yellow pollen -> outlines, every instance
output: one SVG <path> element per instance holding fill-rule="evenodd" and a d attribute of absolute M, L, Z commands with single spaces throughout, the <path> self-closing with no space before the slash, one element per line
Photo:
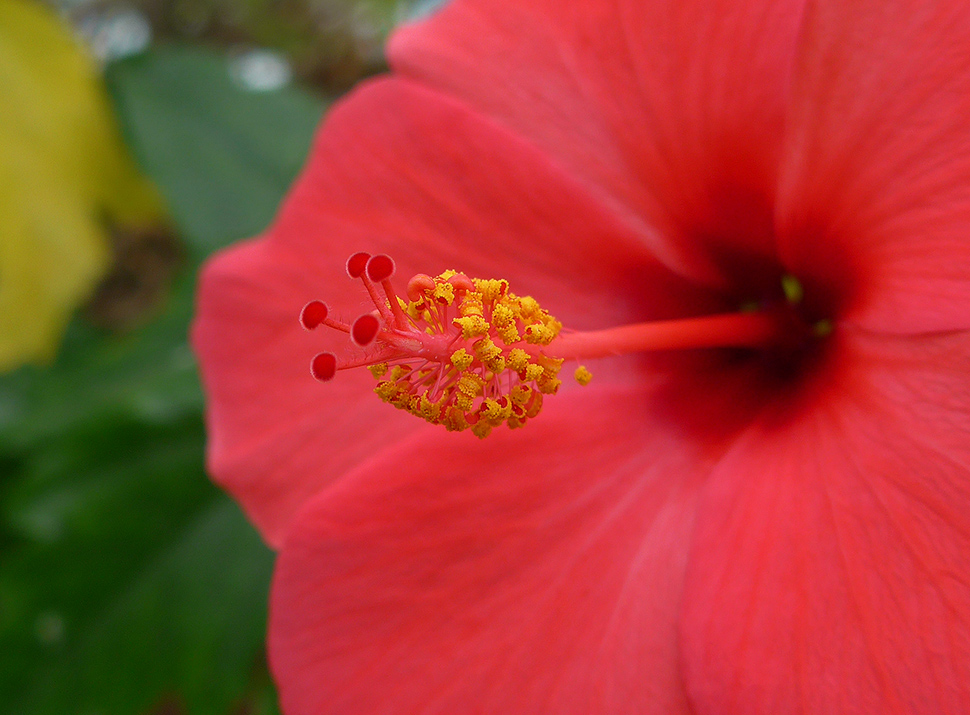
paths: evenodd
<path fill-rule="evenodd" d="M 483 379 L 477 375 L 466 371 L 459 379 L 457 386 L 458 391 L 467 396 L 475 397 L 481 394 L 484 383 Z"/>
<path fill-rule="evenodd" d="M 430 422 L 435 423 L 440 415 L 441 409 L 440 405 L 428 399 L 426 395 L 422 395 L 417 406 L 420 414 L 425 419 Z"/>
<path fill-rule="evenodd" d="M 544 394 L 556 394 L 556 393 L 561 385 L 561 380 L 544 375 L 538 382 L 539 391 Z"/>
<path fill-rule="evenodd" d="M 396 381 L 401 379 L 409 373 L 411 369 L 409 366 L 403 365 L 399 365 L 394 367 L 391 371 L 389 376 L 391 380 Z"/>
<path fill-rule="evenodd" d="M 493 426 L 497 426 L 506 420 L 511 414 L 511 402 L 507 402 L 505 406 L 502 405 L 496 400 L 488 398 L 483 401 L 480 413 L 481 417 L 488 420 Z"/>
<path fill-rule="evenodd" d="M 544 375 L 544 370 L 541 365 L 533 364 L 528 364 L 525 369 L 525 374 L 523 378 L 525 381 L 530 382 L 538 380 Z"/>
<path fill-rule="evenodd" d="M 495 306 L 492 312 L 492 320 L 493 324 L 496 328 L 501 330 L 513 325 L 515 318 L 513 310 L 507 305 L 500 303 Z"/>
<path fill-rule="evenodd" d="M 460 348 L 451 355 L 451 361 L 453 365 L 459 372 L 463 372 L 469 368 L 474 360 L 474 356 L 468 353 L 464 348 Z"/>
<path fill-rule="evenodd" d="M 408 302 L 393 296 L 407 325 L 388 325 L 375 343 L 380 361 L 367 366 L 378 382 L 374 391 L 382 400 L 452 432 L 469 430 L 482 439 L 502 423 L 513 429 L 523 426 L 540 412 L 544 394 L 554 394 L 562 383 L 557 376 L 563 361 L 543 351 L 554 342 L 563 326 L 531 297 L 520 297 L 510 292 L 508 281 L 474 279 L 450 270 L 433 277 L 421 274 L 408 283 Z M 575 378 L 583 384 L 583 379 L 578 370 Z"/>
<path fill-rule="evenodd" d="M 580 385 L 585 386 L 589 384 L 593 377 L 591 372 L 586 367 L 581 365 L 576 370 L 574 374 L 575 379 Z"/>
<path fill-rule="evenodd" d="M 450 283 L 445 282 L 443 283 L 437 283 L 433 293 L 434 300 L 440 303 L 443 303 L 450 306 L 453 302 L 455 297 L 455 291 L 454 286 Z"/>
<path fill-rule="evenodd" d="M 529 343 L 541 345 L 547 345 L 551 343 L 554 338 L 558 335 L 558 329 L 548 325 L 539 323 L 530 325 L 525 328 L 525 340 Z"/>
<path fill-rule="evenodd" d="M 474 283 L 477 289 L 481 293 L 483 302 L 489 302 L 494 301 L 508 292 L 509 283 L 503 279 L 498 280 L 492 279 L 485 280 L 481 279 L 474 279 Z"/>
<path fill-rule="evenodd" d="M 510 394 L 510 398 L 515 405 L 520 406 L 525 405 L 529 400 L 533 393 L 533 390 L 528 385 L 520 384 L 513 388 Z"/>
<path fill-rule="evenodd" d="M 385 402 L 390 402 L 393 397 L 397 394 L 398 389 L 396 383 L 389 381 L 383 381 L 378 383 L 374 390 L 377 395 Z"/>
<path fill-rule="evenodd" d="M 513 348 L 509 353 L 507 361 L 507 366 L 518 373 L 525 369 L 529 362 L 529 354 L 519 348 Z"/>
<path fill-rule="evenodd" d="M 474 396 L 458 391 L 454 396 L 454 405 L 464 414 L 468 413 L 471 411 L 474 404 Z"/>
<path fill-rule="evenodd" d="M 471 430 L 473 434 L 482 439 L 488 436 L 492 430 L 492 425 L 488 422 L 484 420 L 480 420 L 479 422 L 472 426 Z"/>
<path fill-rule="evenodd" d="M 467 340 L 476 337 L 484 336 L 488 333 L 490 325 L 479 315 L 472 314 L 467 316 L 455 319 L 454 323 L 462 329 L 462 337 Z"/>
<path fill-rule="evenodd" d="M 530 296 L 519 297 L 520 312 L 523 318 L 529 319 L 542 312 L 538 302 Z"/>
<path fill-rule="evenodd" d="M 504 328 L 497 328 L 496 331 L 500 339 L 507 345 L 511 345 L 520 341 L 521 337 L 515 324 L 513 323 Z"/>
<path fill-rule="evenodd" d="M 484 312 L 484 304 L 481 295 L 477 293 L 471 294 L 466 294 L 459 307 L 459 311 L 462 316 L 468 316 L 472 315 L 483 316 Z"/>

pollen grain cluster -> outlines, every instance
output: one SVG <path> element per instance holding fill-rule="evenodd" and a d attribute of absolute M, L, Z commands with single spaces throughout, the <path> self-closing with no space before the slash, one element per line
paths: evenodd
<path fill-rule="evenodd" d="M 402 308 L 414 326 L 430 336 L 450 336 L 446 360 L 424 360 L 421 364 L 399 363 L 381 376 L 375 391 L 384 401 L 452 431 L 470 430 L 479 437 L 486 437 L 493 428 L 504 423 L 511 428 L 521 427 L 541 410 L 543 395 L 555 394 L 561 383 L 558 376 L 562 361 L 533 348 L 550 345 L 563 326 L 531 297 L 520 297 L 510 292 L 506 280 L 471 279 L 451 270 L 434 277 L 418 275 L 409 283 L 408 302 L 401 301 Z"/>

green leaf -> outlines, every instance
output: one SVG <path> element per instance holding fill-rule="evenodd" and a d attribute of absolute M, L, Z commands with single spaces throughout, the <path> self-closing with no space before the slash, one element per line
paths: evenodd
<path fill-rule="evenodd" d="M 201 410 L 202 402 L 194 360 L 186 338 L 193 302 L 194 276 L 186 275 L 180 280 L 165 312 L 152 324 L 133 333 L 119 336 L 108 336 L 77 322 L 70 327 L 59 361 L 50 369 L 26 368 L 0 379 L 0 453 L 22 452 L 64 433 L 105 420 L 129 419 L 153 423 L 162 423 Z"/>
<path fill-rule="evenodd" d="M 258 660 L 264 631 L 265 597 L 273 557 L 233 504 L 206 480 L 201 468 L 201 424 L 196 417 L 163 428 L 125 424 L 64 437 L 36 460 L 5 502 L 4 521 L 20 547 L 9 549 L 0 581 L 0 649 L 5 655 L 5 668 L 0 669 L 0 711 L 58 714 L 73 712 L 138 713 L 172 693 L 194 713 L 223 714 L 244 693 Z"/>
<path fill-rule="evenodd" d="M 263 230 L 272 219 L 284 193 L 305 160 L 313 132 L 323 112 L 323 101 L 293 86 L 269 92 L 250 92 L 231 80 L 228 57 L 199 49 L 175 46 L 158 50 L 111 66 L 107 78 L 132 149 L 166 196 L 172 213 L 190 245 L 200 255 Z"/>

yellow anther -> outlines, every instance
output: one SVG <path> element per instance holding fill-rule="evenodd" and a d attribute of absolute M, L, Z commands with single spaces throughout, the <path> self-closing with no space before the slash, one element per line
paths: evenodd
<path fill-rule="evenodd" d="M 385 362 L 380 363 L 368 366 L 368 368 L 372 375 L 377 379 L 383 377 L 388 371 L 388 364 Z"/>
<path fill-rule="evenodd" d="M 483 379 L 477 375 L 465 372 L 459 379 L 457 385 L 457 390 L 462 394 L 474 398 L 482 393 L 484 385 Z"/>
<path fill-rule="evenodd" d="M 448 431 L 461 431 L 467 429 L 469 426 L 464 413 L 460 408 L 453 406 L 449 406 L 443 413 L 440 418 L 439 423 L 445 426 Z"/>
<path fill-rule="evenodd" d="M 513 348 L 509 353 L 507 359 L 507 367 L 517 372 L 520 372 L 525 369 L 529 362 L 529 355 L 523 350 L 519 348 Z"/>
<path fill-rule="evenodd" d="M 380 358 L 385 361 L 368 366 L 378 383 L 374 390 L 382 400 L 451 431 L 470 430 L 481 438 L 503 423 L 517 429 L 540 412 L 544 394 L 554 394 L 561 384 L 557 374 L 563 361 L 545 354 L 544 347 L 554 342 L 562 326 L 531 297 L 519 297 L 509 291 L 508 281 L 474 279 L 454 271 L 446 271 L 433 278 L 420 273 L 408 283 L 408 302 L 392 296 L 408 318 L 408 325 L 394 328 L 399 335 L 385 341 Z M 591 377 L 584 367 L 576 371 L 576 379 L 584 384 Z M 406 340 L 407 331 L 415 334 Z"/>
<path fill-rule="evenodd" d="M 537 362 L 543 366 L 545 376 L 554 377 L 560 372 L 564 360 L 562 359 L 551 358 L 547 356 L 541 356 Z"/>
<path fill-rule="evenodd" d="M 543 395 L 540 393 L 535 393 L 531 402 L 526 411 L 526 416 L 529 418 L 534 418 L 541 410 L 543 403 Z"/>
<path fill-rule="evenodd" d="M 473 347 L 476 357 L 483 361 L 497 355 L 501 354 L 501 349 L 497 347 L 489 337 L 484 337 L 474 343 Z"/>
<path fill-rule="evenodd" d="M 504 329 L 514 324 L 515 319 L 515 315 L 512 309 L 506 305 L 499 303 L 493 308 L 492 315 L 492 324 L 498 329 Z"/>
<path fill-rule="evenodd" d="M 532 344 L 545 345 L 550 344 L 558 334 L 558 330 L 553 326 L 542 324 L 532 324 L 525 327 L 524 335 L 525 341 Z"/>
<path fill-rule="evenodd" d="M 503 279 L 474 279 L 474 283 L 478 292 L 480 292 L 483 300 L 489 302 L 494 301 L 508 292 L 508 282 Z"/>
<path fill-rule="evenodd" d="M 441 411 L 440 405 L 432 401 L 424 393 L 420 398 L 417 408 L 417 413 L 422 417 L 428 421 L 434 423 L 437 421 Z"/>
<path fill-rule="evenodd" d="M 483 316 L 483 302 L 479 293 L 466 293 L 465 296 L 459 306 L 459 313 L 463 316 L 476 315 Z"/>
<path fill-rule="evenodd" d="M 531 363 L 526 366 L 525 375 L 522 379 L 526 382 L 531 382 L 540 379 L 544 374 L 544 368 L 540 365 Z"/>
<path fill-rule="evenodd" d="M 463 348 L 460 348 L 452 354 L 450 359 L 455 368 L 462 372 L 468 369 L 475 358 Z"/>
<path fill-rule="evenodd" d="M 504 328 L 496 330 L 499 338 L 507 345 L 511 345 L 520 341 L 521 337 L 515 323 L 513 323 Z"/>
<path fill-rule="evenodd" d="M 532 396 L 533 392 L 532 388 L 527 385 L 521 384 L 515 386 L 511 391 L 509 396 L 513 404 L 521 406 L 526 404 Z"/>
<path fill-rule="evenodd" d="M 585 386 L 589 384 L 593 377 L 591 372 L 586 367 L 581 365 L 576 370 L 574 374 L 575 379 L 580 385 Z"/>
<path fill-rule="evenodd" d="M 408 410 L 411 406 L 411 402 L 412 396 L 408 388 L 401 386 L 397 393 L 391 400 L 391 404 L 400 409 Z"/>
<path fill-rule="evenodd" d="M 390 373 L 388 377 L 393 381 L 397 381 L 403 378 L 408 375 L 411 371 L 410 367 L 406 365 L 398 365 L 391 369 Z"/>
<path fill-rule="evenodd" d="M 494 399 L 488 398 L 483 401 L 480 411 L 481 416 L 495 426 L 499 425 L 508 418 L 509 418 L 512 412 L 512 404 L 509 400 L 505 400 L 505 405 Z"/>
<path fill-rule="evenodd" d="M 492 425 L 485 420 L 479 420 L 476 424 L 471 427 L 471 432 L 481 439 L 483 439 L 488 436 L 492 429 Z"/>
<path fill-rule="evenodd" d="M 521 318 L 529 319 L 543 312 L 537 301 L 530 296 L 523 296 L 518 299 Z"/>
<path fill-rule="evenodd" d="M 545 375 L 537 381 L 537 385 L 540 393 L 547 394 L 556 394 L 562 383 L 558 378 L 550 377 Z"/>
<path fill-rule="evenodd" d="M 459 426 L 450 413 L 453 411 L 463 417 L 463 413 L 453 407 L 448 407 L 443 413 L 438 423 L 442 425 L 449 431 L 459 431 L 464 428 Z"/>
<path fill-rule="evenodd" d="M 450 283 L 444 282 L 442 283 L 436 283 L 433 293 L 433 297 L 435 301 L 448 305 L 453 303 L 455 296 L 454 286 Z"/>
<path fill-rule="evenodd" d="M 462 329 L 462 336 L 466 340 L 482 336 L 487 334 L 490 327 L 488 323 L 479 315 L 471 315 L 455 319 L 453 323 Z"/>
<path fill-rule="evenodd" d="M 482 418 L 491 420 L 492 419 L 496 419 L 500 416 L 501 410 L 499 403 L 495 400 L 487 397 L 482 403 L 479 413 Z"/>
<path fill-rule="evenodd" d="M 454 403 L 457 408 L 463 412 L 467 412 L 471 409 L 474 402 L 474 396 L 468 395 L 459 391 L 454 395 Z"/>
<path fill-rule="evenodd" d="M 428 323 L 431 319 L 431 314 L 423 300 L 422 302 L 409 303 L 406 312 L 408 316 L 417 323 Z"/>
<path fill-rule="evenodd" d="M 474 348 L 476 357 L 490 370 L 495 374 L 501 373 L 505 368 L 505 360 L 502 354 L 502 350 L 489 338 L 485 337 L 475 343 Z"/>
<path fill-rule="evenodd" d="M 397 393 L 398 389 L 397 385 L 394 382 L 387 380 L 378 383 L 374 390 L 374 391 L 384 402 L 390 402 Z"/>

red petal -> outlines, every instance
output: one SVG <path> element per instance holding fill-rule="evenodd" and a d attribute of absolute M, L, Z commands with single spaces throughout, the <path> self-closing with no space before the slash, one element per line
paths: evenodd
<path fill-rule="evenodd" d="M 410 82 L 383 79 L 364 86 L 332 111 L 318 137 L 306 171 L 292 193 L 272 235 L 316 264 L 333 259 L 321 249 L 335 245 L 347 246 L 338 259 L 360 249 L 392 256 L 403 289 L 408 277 L 418 273 L 432 274 L 451 268 L 475 277 L 508 278 L 515 293 L 533 295 L 544 307 L 573 328 L 598 327 L 677 312 L 680 316 L 698 307 L 698 288 L 672 276 L 644 247 L 640 237 L 551 159 L 508 131 L 449 98 Z M 319 288 L 311 296 L 331 300 Z"/>
<path fill-rule="evenodd" d="M 724 252 L 774 254 L 772 211 L 787 91 L 804 0 L 623 0 L 595 3 L 564 3 L 559 0 L 455 0 L 429 20 L 403 29 L 392 38 L 388 54 L 395 70 L 456 97 L 503 123 L 549 154 L 641 233 L 659 257 L 683 274 L 712 280 L 733 266 L 721 264 Z"/>
<path fill-rule="evenodd" d="M 970 25 L 970 3 L 956 1 L 927 3 L 920 0 L 832 0 L 814 3 L 808 17 L 795 86 L 781 195 L 784 237 L 782 250 L 794 271 L 831 276 L 833 265 L 850 265 L 845 278 L 855 282 L 849 317 L 874 330 L 910 333 L 969 328 L 970 319 L 970 238 Z"/>
<path fill-rule="evenodd" d="M 742 438 L 711 477 L 701 498 L 684 599 L 682 638 L 686 683 L 698 712 L 767 713 L 965 713 L 970 694 L 970 335 L 928 338 L 850 337 L 840 358 L 844 369 L 831 391 L 798 420 L 786 422 L 769 413 Z"/>
<path fill-rule="evenodd" d="M 466 435 L 437 434 L 415 440 L 355 473 L 312 501 L 297 521 L 281 553 L 272 590 L 269 649 L 284 711 L 291 715 L 324 715 L 328 713 L 555 713 L 559 714 L 688 713 L 677 664 L 676 616 L 698 478 L 706 469 L 706 458 L 680 440 L 663 423 L 649 421 L 642 413 L 645 391 L 573 393 L 554 401 L 524 430 L 498 431 L 482 442 Z"/>

